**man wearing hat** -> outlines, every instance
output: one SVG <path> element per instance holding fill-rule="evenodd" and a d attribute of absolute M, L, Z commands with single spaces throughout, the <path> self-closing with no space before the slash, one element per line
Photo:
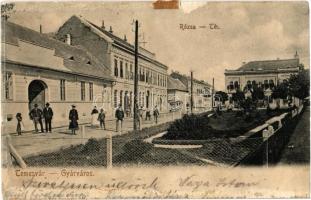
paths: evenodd
<path fill-rule="evenodd" d="M 38 129 L 37 125 L 38 123 L 40 124 L 41 132 L 44 132 L 42 122 L 42 114 L 43 114 L 41 109 L 39 107 L 38 109 L 38 104 L 34 104 L 34 108 L 30 111 L 29 115 L 31 120 L 33 120 L 35 128 L 36 133 L 38 133 Z"/>
<path fill-rule="evenodd" d="M 52 132 L 52 128 L 51 124 L 53 116 L 53 112 L 52 108 L 51 108 L 49 103 L 46 103 L 46 107 L 43 110 L 43 116 L 45 120 L 45 124 L 46 132 Z"/>

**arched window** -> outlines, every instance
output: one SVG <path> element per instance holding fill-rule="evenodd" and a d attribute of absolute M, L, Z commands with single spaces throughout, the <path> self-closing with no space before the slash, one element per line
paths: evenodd
<path fill-rule="evenodd" d="M 269 80 L 269 87 L 272 88 L 274 87 L 274 82 L 271 78 L 271 80 Z"/>
<path fill-rule="evenodd" d="M 239 84 L 238 81 L 235 81 L 234 84 L 234 88 L 237 89 L 239 88 Z"/>
<path fill-rule="evenodd" d="M 114 74 L 117 78 L 118 76 L 118 63 L 117 59 L 114 59 Z"/>
<path fill-rule="evenodd" d="M 256 81 L 254 79 L 252 82 L 252 85 L 256 85 Z"/>
<path fill-rule="evenodd" d="M 267 89 L 269 88 L 269 85 L 268 80 L 264 80 L 264 88 Z"/>

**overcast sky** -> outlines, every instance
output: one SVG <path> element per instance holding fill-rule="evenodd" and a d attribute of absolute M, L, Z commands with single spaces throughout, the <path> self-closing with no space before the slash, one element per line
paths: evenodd
<path fill-rule="evenodd" d="M 112 26 L 114 33 L 123 38 L 125 33 L 129 41 L 133 43 L 132 20 L 137 18 L 141 24 L 140 32 L 144 32 L 146 43 L 145 48 L 155 53 L 158 60 L 169 66 L 169 74 L 173 69 L 189 75 L 193 69 L 195 78 L 205 80 L 211 83 L 214 76 L 216 89 L 222 90 L 225 88 L 224 81 L 224 69 L 237 69 L 244 62 L 255 60 L 283 59 L 292 58 L 297 49 L 302 63 L 309 69 L 309 12 L 307 2 L 258 2 L 239 3 L 229 2 L 223 3 L 215 2 L 192 4 L 183 4 L 183 8 L 178 10 L 154 10 L 151 3 L 103 2 L 93 3 L 17 3 L 15 12 L 9 20 L 38 31 L 41 23 L 43 27 L 43 32 L 55 32 L 72 15 L 80 15 L 99 26 L 104 19 L 106 27 Z M 196 30 L 180 30 L 180 24 L 196 25 Z M 197 26 L 208 26 L 212 23 L 216 24 L 221 28 L 215 31 L 208 28 L 201 29 Z"/>

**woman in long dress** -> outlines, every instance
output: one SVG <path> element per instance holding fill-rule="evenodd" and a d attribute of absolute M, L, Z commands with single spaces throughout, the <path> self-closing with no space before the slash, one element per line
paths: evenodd
<path fill-rule="evenodd" d="M 78 112 L 75 108 L 75 105 L 72 105 L 72 108 L 69 113 L 69 121 L 70 119 L 69 129 L 72 130 L 72 134 L 76 135 L 75 131 L 79 129 L 78 122 L 79 118 L 78 116 Z"/>
<path fill-rule="evenodd" d="M 91 127 L 94 127 L 99 126 L 98 115 L 98 111 L 95 105 L 94 108 L 91 113 L 92 119 L 91 123 Z"/>

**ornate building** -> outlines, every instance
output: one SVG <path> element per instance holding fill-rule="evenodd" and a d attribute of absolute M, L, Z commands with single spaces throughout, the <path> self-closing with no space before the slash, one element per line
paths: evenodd
<path fill-rule="evenodd" d="M 71 46 L 78 46 L 84 48 L 102 62 L 106 66 L 109 68 L 111 77 L 112 75 L 116 80 L 115 84 L 112 89 L 112 107 L 116 108 L 118 104 L 121 104 L 125 110 L 132 111 L 133 107 L 134 91 L 134 46 L 127 42 L 126 36 L 122 39 L 113 34 L 112 26 L 109 31 L 105 28 L 104 24 L 100 27 L 81 17 L 73 16 L 61 26 L 56 35 L 56 39 L 63 41 L 70 41 Z M 139 104 L 146 108 L 152 108 L 156 105 L 159 107 L 160 111 L 165 111 L 167 107 L 167 71 L 168 67 L 157 61 L 154 54 L 145 49 L 140 47 L 139 50 Z"/>
<path fill-rule="evenodd" d="M 111 102 L 111 89 L 114 79 L 109 70 L 97 59 L 84 49 L 76 46 L 72 46 L 60 41 L 50 38 L 43 34 L 27 28 L 7 21 L 2 21 L 2 52 L 1 56 L 3 81 L 2 106 L 2 113 L 3 133 L 16 132 L 16 113 L 21 113 L 23 118 L 23 123 L 26 131 L 33 129 L 33 124 L 28 115 L 35 103 L 39 105 L 40 109 L 44 107 L 45 103 L 49 102 L 54 111 L 53 126 L 55 127 L 68 125 L 68 114 L 72 104 L 76 104 L 79 113 L 80 123 L 89 122 L 91 117 L 90 112 L 93 106 L 95 100 L 99 106 L 106 108 L 107 115 L 112 115 Z"/>
<path fill-rule="evenodd" d="M 227 88 L 227 92 L 229 95 L 229 99 L 232 98 L 232 94 L 236 92 L 239 89 L 245 92 L 246 96 L 250 94 L 247 89 L 251 88 L 255 85 L 263 88 L 264 90 L 265 96 L 270 96 L 272 91 L 273 87 L 278 84 L 289 78 L 291 74 L 297 74 L 301 70 L 302 66 L 299 62 L 299 57 L 296 51 L 294 58 L 290 59 L 282 59 L 259 61 L 252 61 L 247 63 L 243 63 L 241 67 L 236 70 L 225 70 L 225 83 Z"/>

